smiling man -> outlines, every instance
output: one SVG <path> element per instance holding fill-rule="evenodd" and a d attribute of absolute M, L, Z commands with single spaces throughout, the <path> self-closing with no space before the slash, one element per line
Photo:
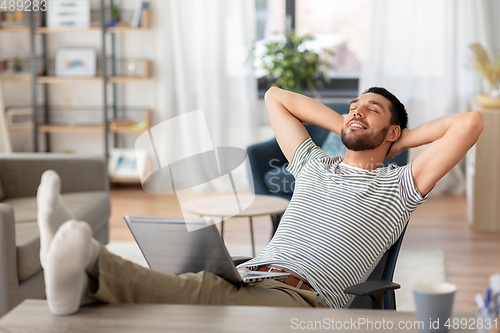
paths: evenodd
<path fill-rule="evenodd" d="M 386 251 L 399 237 L 413 212 L 423 202 L 434 185 L 460 161 L 477 140 L 483 128 L 481 113 L 473 112 L 446 116 L 411 130 L 406 129 L 407 117 L 404 105 L 385 88 L 373 87 L 351 102 L 350 111 L 345 118 L 322 104 L 305 96 L 275 88 L 268 90 L 265 98 L 270 120 L 279 145 L 290 163 L 288 169 L 296 179 L 293 197 L 272 240 L 260 254 L 239 267 L 263 271 L 275 270 L 289 272 L 293 276 L 283 281 L 265 281 L 243 286 L 236 286 L 213 274 L 205 272 L 176 275 L 163 274 L 131 263 L 113 255 L 91 238 L 92 233 L 87 222 L 67 221 L 71 216 L 60 199 L 60 180 L 54 172 L 44 174 L 38 193 L 39 223 L 41 239 L 41 260 L 44 270 L 49 308 L 56 314 L 69 314 L 78 310 L 81 303 L 94 300 L 112 303 L 179 303 L 233 305 L 261 305 L 341 308 L 349 305 L 353 298 L 343 292 L 346 287 L 365 281 Z M 303 123 L 312 123 L 326 128 L 340 135 L 347 149 L 344 157 L 328 157 L 310 138 Z M 384 158 L 395 156 L 405 149 L 430 144 L 410 164 L 400 167 L 393 165 L 381 167 Z"/>
<path fill-rule="evenodd" d="M 391 93 L 382 87 L 372 87 L 351 102 L 349 114 L 345 118 L 318 102 L 302 95 L 272 87 L 266 94 L 266 105 L 279 146 L 290 163 L 288 169 L 296 179 L 294 194 L 274 237 L 261 254 L 243 265 L 251 268 L 269 265 L 283 267 L 304 277 L 312 287 L 324 297 L 330 307 L 344 307 L 349 305 L 353 298 L 342 291 L 347 287 L 365 281 L 385 252 L 399 238 L 411 215 L 424 200 L 435 184 L 460 161 L 477 140 L 483 128 L 482 116 L 477 112 L 448 115 L 411 130 L 406 129 L 408 117 L 404 105 Z M 340 135 L 347 149 L 344 157 L 329 157 L 310 138 L 303 123 L 312 123 L 326 128 Z M 406 149 L 430 143 L 430 145 L 409 164 L 402 167 L 395 166 L 381 167 L 384 158 L 394 156 Z"/>

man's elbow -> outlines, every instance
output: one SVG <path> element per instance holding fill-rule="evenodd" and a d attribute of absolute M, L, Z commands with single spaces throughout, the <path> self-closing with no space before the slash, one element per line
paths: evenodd
<path fill-rule="evenodd" d="M 484 120 L 482 114 L 478 111 L 474 111 L 467 113 L 468 115 L 468 119 L 467 124 L 472 133 L 473 133 L 478 137 L 482 132 L 484 128 Z"/>

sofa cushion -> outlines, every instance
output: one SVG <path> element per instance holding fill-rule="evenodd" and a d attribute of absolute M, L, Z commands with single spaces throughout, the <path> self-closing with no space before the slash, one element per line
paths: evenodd
<path fill-rule="evenodd" d="M 16 242 L 19 280 L 24 281 L 41 270 L 39 257 L 40 245 L 38 226 L 36 220 L 37 210 L 36 197 L 9 199 L 2 202 L 13 206 L 16 223 Z M 63 194 L 62 197 L 68 208 L 77 220 L 89 222 L 94 232 L 99 230 L 106 225 L 110 215 L 110 204 L 109 193 L 102 191 L 95 192 L 84 192 Z"/>

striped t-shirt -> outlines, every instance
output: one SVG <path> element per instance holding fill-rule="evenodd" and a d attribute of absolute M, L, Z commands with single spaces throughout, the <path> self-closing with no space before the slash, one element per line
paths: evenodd
<path fill-rule="evenodd" d="M 291 270 L 307 279 L 315 290 L 326 300 L 329 307 L 339 308 L 348 306 L 354 297 L 345 293 L 345 288 L 365 281 L 386 251 L 399 237 L 414 210 L 425 200 L 416 188 L 411 171 L 411 164 L 400 167 L 395 165 L 369 170 L 353 167 L 343 163 L 341 157 L 329 157 L 308 137 L 297 148 L 287 169 L 295 178 L 295 189 L 290 203 L 273 238 L 263 251 L 255 258 L 238 267 L 253 267 L 272 263 Z"/>

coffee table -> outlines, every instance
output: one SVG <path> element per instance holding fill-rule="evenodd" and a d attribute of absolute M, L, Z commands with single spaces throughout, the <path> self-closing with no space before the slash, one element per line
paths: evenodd
<path fill-rule="evenodd" d="M 253 223 L 252 218 L 256 216 L 271 215 L 282 214 L 288 206 L 289 200 L 273 196 L 263 195 L 256 195 L 252 205 L 236 214 L 234 210 L 235 195 L 216 195 L 191 201 L 182 206 L 191 213 L 201 215 L 199 216 L 217 217 L 221 217 L 221 236 L 223 239 L 224 225 L 224 219 L 231 217 L 249 217 L 252 248 L 252 253 L 255 258 L 255 249 L 253 227 Z M 251 194 L 236 195 L 242 203 L 243 202 L 251 200 Z"/>
<path fill-rule="evenodd" d="M 411 324 L 416 321 L 416 313 L 395 311 L 350 309 L 335 310 L 328 309 L 251 306 L 221 306 L 187 305 L 143 304 L 98 305 L 84 306 L 76 314 L 69 316 L 56 316 L 50 313 L 45 300 L 27 300 L 0 319 L 0 332 L 18 333 L 37 332 L 90 332 L 94 333 L 177 332 L 223 333 L 244 332 L 242 333 L 269 332 L 277 333 L 298 331 L 303 332 L 401 332 L 418 333 L 419 329 L 413 328 L 400 330 L 396 329 L 389 330 L 376 326 L 390 323 L 397 326 L 399 322 Z M 475 314 L 467 313 L 465 314 L 453 314 L 454 318 L 463 319 L 470 323 L 475 318 Z M 349 325 L 342 329 L 330 328 L 326 325 L 334 320 L 333 325 Z M 474 332 L 476 331 L 457 328 L 448 332 Z M 361 326 L 350 326 L 363 319 L 367 324 Z M 308 323 L 316 325 L 316 329 L 307 328 Z M 368 322 L 372 322 L 372 327 L 368 327 Z"/>

